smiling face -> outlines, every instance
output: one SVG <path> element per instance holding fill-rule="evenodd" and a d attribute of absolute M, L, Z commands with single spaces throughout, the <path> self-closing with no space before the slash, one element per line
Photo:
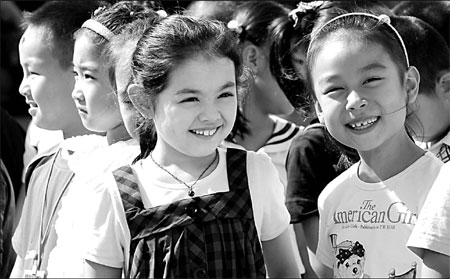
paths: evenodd
<path fill-rule="evenodd" d="M 100 132 L 108 132 L 121 125 L 122 121 L 117 102 L 117 98 L 108 76 L 108 71 L 97 50 L 91 42 L 89 37 L 83 35 L 76 39 L 75 43 L 73 60 L 75 79 L 75 84 L 72 96 L 75 103 L 84 126 L 90 130 Z"/>
<path fill-rule="evenodd" d="M 223 58 L 198 56 L 185 61 L 170 73 L 167 87 L 158 95 L 155 101 L 155 112 L 153 117 L 158 137 L 155 151 L 162 148 L 166 154 L 172 153 L 171 157 L 180 156 L 203 157 L 211 154 L 216 148 L 231 131 L 236 117 L 237 101 L 234 64 L 229 58 Z"/>
<path fill-rule="evenodd" d="M 341 36 L 333 40 L 328 40 L 316 57 L 311 72 L 314 91 L 320 106 L 325 123 L 330 132 L 338 141 L 359 151 L 368 151 L 376 149 L 391 141 L 398 142 L 394 139 L 407 138 L 406 131 L 404 125 L 406 114 L 407 94 L 399 75 L 398 68 L 389 55 L 381 45 L 374 43 L 364 43 L 349 36 Z"/>
<path fill-rule="evenodd" d="M 74 105 L 70 95 L 72 91 L 74 83 L 72 71 L 70 67 L 66 69 L 62 68 L 59 62 L 51 51 L 45 38 L 44 31 L 42 28 L 29 26 L 21 38 L 19 45 L 19 53 L 20 63 L 23 70 L 23 78 L 19 88 L 20 94 L 26 97 L 26 101 L 30 106 L 29 113 L 38 127 L 51 130 L 62 130 L 64 132 L 79 124 L 75 105 Z"/>

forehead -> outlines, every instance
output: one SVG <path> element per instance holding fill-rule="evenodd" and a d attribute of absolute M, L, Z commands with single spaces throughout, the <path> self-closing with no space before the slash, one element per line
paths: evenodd
<path fill-rule="evenodd" d="M 19 42 L 19 56 L 22 63 L 37 64 L 49 64 L 58 63 L 56 56 L 52 52 L 49 37 L 46 33 L 45 28 L 37 27 L 31 27 L 31 26 L 26 29 Z"/>
<path fill-rule="evenodd" d="M 169 82 L 177 82 L 181 85 L 184 84 L 186 85 L 202 87 L 208 85 L 213 86 L 212 79 L 217 82 L 224 80 L 229 81 L 234 81 L 235 77 L 235 70 L 233 61 L 227 57 L 207 56 L 199 55 L 183 61 L 173 70 L 169 76 Z M 205 77 L 212 78 L 209 80 Z M 218 86 L 222 84 L 214 84 Z"/>

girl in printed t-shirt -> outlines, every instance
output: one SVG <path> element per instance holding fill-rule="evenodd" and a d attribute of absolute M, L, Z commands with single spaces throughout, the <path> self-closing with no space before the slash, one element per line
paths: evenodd
<path fill-rule="evenodd" d="M 401 37 L 390 23 L 390 18 L 385 15 L 377 16 L 365 13 L 348 13 L 334 18 L 313 31 L 307 55 L 307 78 L 326 126 L 332 136 L 341 143 L 357 150 L 361 159 L 329 184 L 318 197 L 319 219 L 318 259 L 332 270 L 336 278 L 363 277 L 386 277 L 392 267 L 399 273 L 410 269 L 413 262 L 417 262 L 417 268 L 421 270 L 421 260 L 405 246 L 427 193 L 435 179 L 442 164 L 433 154 L 424 151 L 414 144 L 405 126 L 405 120 L 410 114 L 410 105 L 416 100 L 419 83 L 419 73 L 415 67 L 409 65 L 408 56 Z"/>
<path fill-rule="evenodd" d="M 110 175 L 93 191 L 98 200 L 97 207 L 88 209 L 92 217 L 83 233 L 83 239 L 90 248 L 86 253 L 86 268 L 91 270 L 86 276 L 120 277 L 123 268 L 125 277 L 266 277 L 266 271 L 270 277 L 300 277 L 293 258 L 293 249 L 288 232 L 289 216 L 283 200 L 283 188 L 275 168 L 266 154 L 217 147 L 231 131 L 235 121 L 237 108 L 237 95 L 242 93 L 243 68 L 233 35 L 219 22 L 185 16 L 172 15 L 146 30 L 138 43 L 132 57 L 133 84 L 128 86 L 128 94 L 135 107 L 144 118 L 138 129 L 140 139 L 148 147 L 141 152 L 142 159 L 132 165 L 119 168 Z M 149 144 L 148 138 L 153 136 L 153 144 Z"/>

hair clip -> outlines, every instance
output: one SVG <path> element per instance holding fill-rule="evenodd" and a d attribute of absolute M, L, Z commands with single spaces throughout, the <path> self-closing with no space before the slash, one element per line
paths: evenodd
<path fill-rule="evenodd" d="M 83 23 L 82 28 L 86 28 L 96 33 L 104 38 L 109 41 L 114 37 L 114 33 L 109 30 L 109 29 L 99 22 L 93 19 L 88 19 Z"/>
<path fill-rule="evenodd" d="M 299 2 L 296 8 L 289 12 L 288 16 L 292 21 L 293 19 L 294 23 L 293 27 L 296 28 L 298 24 L 298 17 L 297 13 L 301 13 L 305 14 L 311 11 L 314 11 L 324 3 L 324 1 L 313 1 L 311 2 Z"/>
<path fill-rule="evenodd" d="M 236 20 L 232 20 L 228 22 L 227 27 L 229 29 L 235 32 L 240 35 L 243 31 L 243 28 L 241 24 Z"/>
<path fill-rule="evenodd" d="M 164 10 L 159 10 L 155 12 L 161 17 L 164 18 L 168 16 L 167 12 Z"/>
<path fill-rule="evenodd" d="M 106 6 L 101 6 L 99 7 L 95 10 L 93 14 L 94 16 L 94 17 L 98 15 L 98 14 L 103 12 L 106 8 Z"/>
<path fill-rule="evenodd" d="M 135 12 L 134 11 L 130 11 L 129 16 L 132 17 L 134 16 Z"/>
<path fill-rule="evenodd" d="M 401 36 L 393 25 L 391 25 L 391 21 L 389 16 L 385 14 L 379 15 L 379 16 L 367 13 L 361 12 L 351 12 L 353 13 L 348 13 L 337 16 L 320 26 L 320 28 L 315 32 L 314 33 L 312 37 L 311 42 L 317 37 L 324 28 L 324 27 L 337 20 L 345 17 L 354 16 L 364 16 L 372 18 L 384 24 L 385 24 L 393 31 L 397 38 L 403 50 L 407 67 L 409 67 L 409 60 L 407 50 L 403 40 Z M 309 46 L 308 48 L 308 53 L 309 51 Z"/>

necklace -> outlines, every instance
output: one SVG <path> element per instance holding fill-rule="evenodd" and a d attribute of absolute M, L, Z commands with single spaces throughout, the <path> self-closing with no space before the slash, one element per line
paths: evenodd
<path fill-rule="evenodd" d="M 218 157 L 218 153 L 216 149 L 216 153 L 214 159 L 203 171 L 197 179 L 192 185 L 189 185 L 180 179 L 170 172 L 165 168 L 155 161 L 155 160 L 152 155 L 152 153 L 150 153 L 150 157 L 153 162 L 161 169 L 167 173 L 176 180 L 180 183 L 184 184 L 189 190 L 188 189 L 188 194 L 191 198 L 192 197 L 196 194 L 195 193 L 193 190 L 193 188 L 206 172 L 215 162 Z"/>

